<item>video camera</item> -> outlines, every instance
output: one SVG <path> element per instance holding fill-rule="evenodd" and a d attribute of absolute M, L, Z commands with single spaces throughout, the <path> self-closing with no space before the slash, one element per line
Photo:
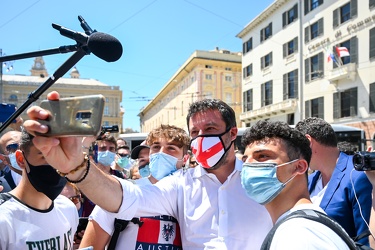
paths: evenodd
<path fill-rule="evenodd" d="M 97 136 L 97 140 L 101 140 L 102 136 L 106 133 L 108 132 L 111 133 L 117 133 L 119 132 L 119 128 L 118 125 L 114 125 L 110 126 L 103 126 L 101 127 L 101 131 L 98 137 Z"/>
<path fill-rule="evenodd" d="M 353 157 L 353 162 L 354 168 L 358 171 L 364 171 L 371 170 L 375 170 L 375 152 L 359 151 L 361 152 L 356 152 Z"/>

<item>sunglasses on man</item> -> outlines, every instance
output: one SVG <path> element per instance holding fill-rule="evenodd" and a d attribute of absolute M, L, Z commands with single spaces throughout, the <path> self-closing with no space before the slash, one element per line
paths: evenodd
<path fill-rule="evenodd" d="M 10 153 L 14 153 L 17 149 L 18 151 L 19 145 L 16 143 L 12 143 L 14 144 L 10 144 L 6 146 L 6 150 Z"/>

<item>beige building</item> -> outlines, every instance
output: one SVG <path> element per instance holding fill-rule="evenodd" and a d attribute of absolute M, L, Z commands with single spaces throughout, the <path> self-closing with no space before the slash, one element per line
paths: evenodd
<path fill-rule="evenodd" d="M 216 48 L 214 51 L 195 51 L 170 79 L 151 101 L 143 108 L 139 114 L 141 125 L 141 132 L 148 132 L 162 124 L 170 124 L 186 129 L 186 117 L 189 106 L 192 102 L 206 98 L 214 98 L 223 100 L 230 105 L 235 111 L 237 115 L 237 122 L 239 122 L 239 115 L 241 111 L 241 53 L 233 53 L 229 51 Z"/>
<path fill-rule="evenodd" d="M 339 0 L 277 0 L 251 21 L 237 36 L 243 41 L 243 52 L 242 65 L 244 74 L 242 83 L 243 101 L 242 113 L 240 118 L 244 125 L 249 126 L 261 119 L 279 120 L 294 124 L 307 117 L 320 117 L 333 124 L 344 124 L 364 129 L 368 139 L 374 138 L 375 128 L 375 1 Z M 345 47 L 350 54 L 341 58 L 340 53 Z"/>
<path fill-rule="evenodd" d="M 77 96 L 101 94 L 105 96 L 106 101 L 105 104 L 104 113 L 102 121 L 102 125 L 118 125 L 120 131 L 122 131 L 123 125 L 123 118 L 124 112 L 119 103 L 122 101 L 122 92 L 119 88 L 119 86 L 110 86 L 108 85 L 93 79 L 81 79 L 77 69 L 73 68 L 70 73 L 71 78 L 59 78 L 35 103 L 37 106 L 41 100 L 45 100 L 48 93 L 54 90 L 59 92 L 61 97 L 73 97 Z M 42 85 L 48 78 L 48 73 L 45 67 L 44 61 L 42 57 L 36 57 L 31 70 L 31 75 L 2 75 L 2 102 L 11 103 L 19 107 L 28 99 L 28 95 Z M 21 115 L 24 119 L 28 119 L 25 112 Z"/>

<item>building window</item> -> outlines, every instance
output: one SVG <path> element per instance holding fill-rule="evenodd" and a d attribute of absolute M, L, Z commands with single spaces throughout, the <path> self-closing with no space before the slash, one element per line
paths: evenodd
<path fill-rule="evenodd" d="M 321 5 L 323 4 L 323 0 L 304 0 L 304 11 L 305 15 L 307 14 L 311 11 L 315 9 Z"/>
<path fill-rule="evenodd" d="M 225 70 L 228 71 L 232 71 L 232 68 L 228 67 L 225 67 Z"/>
<path fill-rule="evenodd" d="M 270 53 L 261 58 L 261 68 L 263 71 L 263 69 L 272 65 L 272 52 L 270 52 Z"/>
<path fill-rule="evenodd" d="M 225 81 L 231 82 L 232 81 L 232 77 L 230 76 L 225 76 Z"/>
<path fill-rule="evenodd" d="M 244 68 L 243 69 L 243 77 L 244 79 L 251 76 L 253 72 L 252 64 L 249 65 Z"/>
<path fill-rule="evenodd" d="M 338 64 L 341 65 L 341 64 L 344 65 L 350 63 L 357 63 L 358 58 L 357 54 L 358 48 L 358 44 L 357 37 L 355 36 L 348 40 L 338 44 L 335 46 L 334 46 L 332 51 L 334 52 L 336 58 L 339 60 Z M 344 47 L 348 49 L 350 56 L 340 57 L 336 49 L 339 47 Z M 333 65 L 333 68 L 337 68 L 338 66 L 335 62 Z"/>
<path fill-rule="evenodd" d="M 369 39 L 370 40 L 369 43 L 369 55 L 370 59 L 375 59 L 375 28 L 373 28 L 368 32 L 370 32 Z"/>
<path fill-rule="evenodd" d="M 323 63 L 324 53 L 322 52 L 318 54 L 309 58 L 305 59 L 305 82 L 309 82 L 315 79 L 319 78 L 324 75 L 324 71 L 323 67 L 324 61 Z"/>
<path fill-rule="evenodd" d="M 233 105 L 233 98 L 231 97 L 233 97 L 232 93 L 226 92 L 225 95 L 225 101 L 228 105 L 229 104 Z"/>
<path fill-rule="evenodd" d="M 16 104 L 18 100 L 18 96 L 14 94 L 11 94 L 9 97 L 9 102 L 15 104 Z"/>
<path fill-rule="evenodd" d="M 334 28 L 347 21 L 351 19 L 353 18 L 351 17 L 357 16 L 357 0 L 351 0 L 351 1 L 342 6 L 338 8 L 333 11 L 333 26 Z"/>
<path fill-rule="evenodd" d="M 272 80 L 262 84 L 261 87 L 261 106 L 263 107 L 272 104 L 272 84 L 273 86 Z"/>
<path fill-rule="evenodd" d="M 243 44 L 243 54 L 245 54 L 253 49 L 252 38 L 252 37 L 244 43 Z"/>
<path fill-rule="evenodd" d="M 375 82 L 373 83 L 371 83 L 369 87 L 370 87 L 369 94 L 369 98 L 370 106 L 369 108 L 370 112 L 375 113 Z"/>
<path fill-rule="evenodd" d="M 210 74 L 206 74 L 205 77 L 206 80 L 212 80 L 212 75 Z"/>
<path fill-rule="evenodd" d="M 316 117 L 324 119 L 324 99 L 323 97 L 319 97 L 311 100 L 305 101 L 305 118 L 312 117 Z"/>
<path fill-rule="evenodd" d="M 285 100 L 293 98 L 298 98 L 298 69 L 295 70 L 283 75 L 283 100 Z"/>
<path fill-rule="evenodd" d="M 212 65 L 205 65 L 205 68 L 207 68 L 211 69 L 212 67 Z"/>
<path fill-rule="evenodd" d="M 106 106 L 104 108 L 104 112 L 102 113 L 106 116 L 109 116 L 110 115 L 109 108 L 110 107 Z"/>
<path fill-rule="evenodd" d="M 262 42 L 266 40 L 271 36 L 272 36 L 272 21 L 267 27 L 263 28 L 260 32 L 260 42 Z"/>
<path fill-rule="evenodd" d="M 243 112 L 245 112 L 253 110 L 253 89 L 250 89 L 245 92 L 243 92 Z"/>
<path fill-rule="evenodd" d="M 343 91 L 334 93 L 333 96 L 334 119 L 338 119 L 339 118 L 357 116 L 358 104 L 357 105 L 358 100 L 357 93 L 357 87 Z"/>
<path fill-rule="evenodd" d="M 369 0 L 369 9 L 371 9 L 375 7 L 375 0 Z"/>
<path fill-rule="evenodd" d="M 287 11 L 285 11 L 282 15 L 282 23 L 283 27 L 291 23 L 298 18 L 298 4 L 295 4 L 292 8 Z"/>
<path fill-rule="evenodd" d="M 322 35 L 324 30 L 323 21 L 323 17 L 316 22 L 305 28 L 305 43 L 309 42 L 309 41 Z"/>
<path fill-rule="evenodd" d="M 283 58 L 287 57 L 288 56 L 297 52 L 298 50 L 298 37 L 295 37 L 294 39 L 284 44 L 283 45 Z"/>

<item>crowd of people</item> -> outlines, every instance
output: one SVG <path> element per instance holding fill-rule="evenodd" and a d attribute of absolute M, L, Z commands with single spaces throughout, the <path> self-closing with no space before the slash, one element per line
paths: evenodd
<path fill-rule="evenodd" d="M 356 171 L 353 166 L 352 154 L 339 148 L 335 134 L 329 123 L 319 118 L 307 118 L 297 123 L 294 129 L 282 121 L 259 121 L 249 128 L 242 137 L 244 152 L 237 151 L 234 144 L 237 134 L 237 126 L 233 109 L 223 101 L 214 99 L 204 99 L 191 104 L 187 113 L 187 131 L 172 125 L 161 125 L 150 132 L 142 144 L 131 150 L 121 138 L 116 139 L 112 134 L 106 133 L 96 138 L 68 137 L 46 137 L 39 135 L 48 132 L 48 127 L 39 123 L 40 119 L 47 119 L 48 113 L 37 105 L 28 109 L 29 119 L 24 122 L 21 131 L 11 131 L 3 134 L 0 139 L 0 190 L 0 249 L 74 249 L 90 247 L 97 249 L 336 249 L 355 249 L 354 243 L 364 248 L 375 245 L 372 231 L 375 226 L 375 203 L 373 199 L 375 180 L 375 171 Z M 311 219 L 307 217 L 325 217 L 336 226 Z M 48 94 L 48 100 L 59 100 L 59 93 L 52 92 Z M 302 212 L 307 216 L 290 217 Z"/>

